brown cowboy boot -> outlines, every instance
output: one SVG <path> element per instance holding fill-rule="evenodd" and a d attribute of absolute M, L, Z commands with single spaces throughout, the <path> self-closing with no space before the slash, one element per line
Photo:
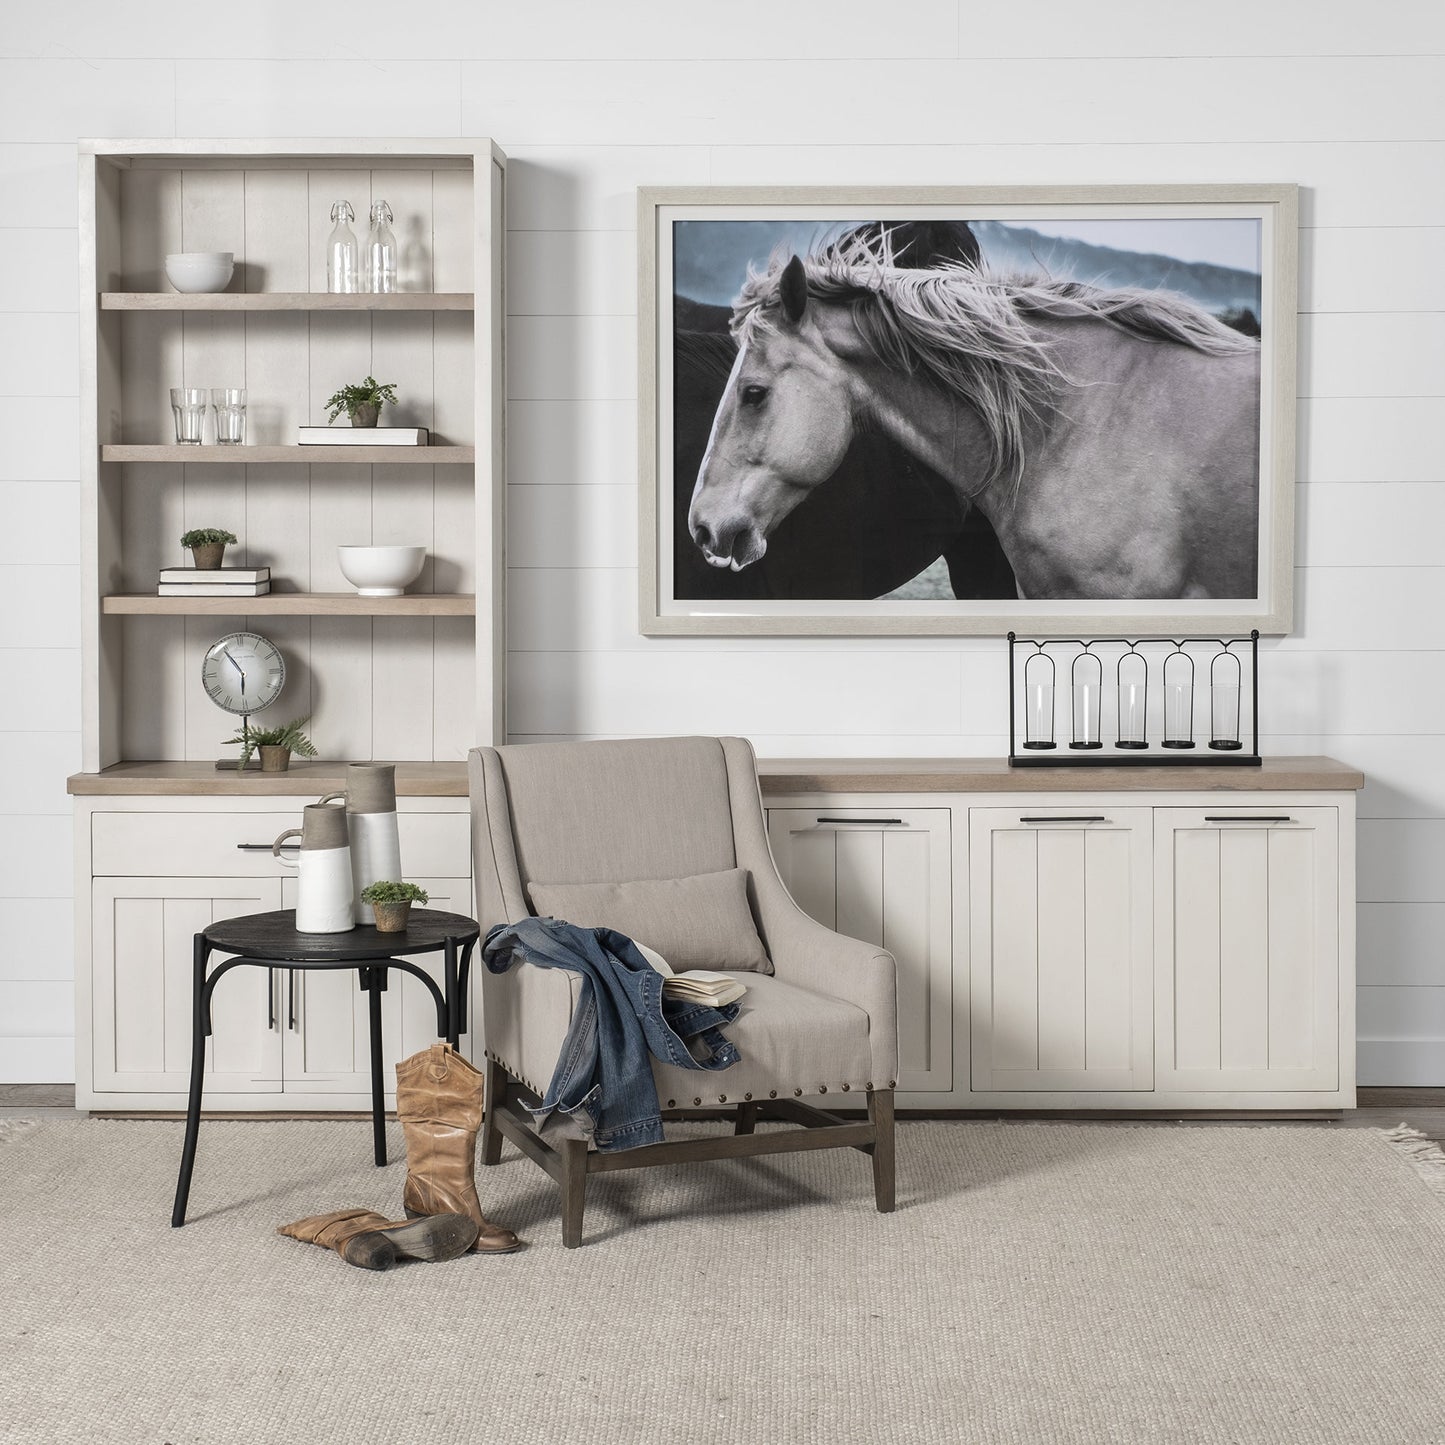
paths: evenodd
<path fill-rule="evenodd" d="M 348 1263 L 364 1269 L 386 1270 L 400 1257 L 421 1259 L 434 1262 L 452 1259 L 468 1251 L 476 1237 L 476 1226 L 470 1218 L 455 1214 L 442 1214 L 400 1222 L 387 1220 L 381 1214 L 365 1209 L 348 1209 L 302 1219 L 277 1228 L 280 1234 L 337 1251 Z"/>
<path fill-rule="evenodd" d="M 396 1114 L 404 1128 L 408 1169 L 403 1202 L 408 1217 L 441 1213 L 462 1213 L 477 1223 L 478 1233 L 473 1249 L 479 1252 L 500 1253 L 513 1251 L 521 1244 L 514 1232 L 489 1222 L 482 1214 L 474 1177 L 476 1143 L 483 1116 L 483 1075 L 449 1045 L 441 1042 L 396 1064 Z"/>

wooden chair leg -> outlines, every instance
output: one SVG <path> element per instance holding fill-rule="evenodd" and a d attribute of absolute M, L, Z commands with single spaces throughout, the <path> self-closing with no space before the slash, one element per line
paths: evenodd
<path fill-rule="evenodd" d="M 745 1102 L 738 1105 L 735 1123 L 735 1135 L 750 1135 L 754 1133 L 760 1107 L 757 1102 Z"/>
<path fill-rule="evenodd" d="M 481 1151 L 483 1164 L 489 1166 L 499 1164 L 503 1137 L 496 1121 L 496 1110 L 505 1093 L 507 1074 L 500 1065 L 487 1057 L 485 1071 L 484 1114 Z"/>
<path fill-rule="evenodd" d="M 560 1181 L 562 1204 L 563 1243 L 566 1248 L 578 1248 L 582 1241 L 582 1237 L 587 1169 L 587 1143 L 579 1139 L 563 1139 L 557 1144 L 562 1164 Z"/>
<path fill-rule="evenodd" d="M 875 1130 L 875 1139 L 872 1151 L 872 1162 L 876 1208 L 878 1212 L 893 1212 L 895 1208 L 894 1094 L 892 1090 L 872 1090 L 868 1096 L 868 1113 Z"/>

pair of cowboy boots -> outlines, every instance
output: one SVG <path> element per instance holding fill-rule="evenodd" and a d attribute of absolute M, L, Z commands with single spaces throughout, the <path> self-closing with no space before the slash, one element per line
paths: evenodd
<path fill-rule="evenodd" d="M 408 1169 L 403 1198 L 406 1221 L 390 1221 L 369 1210 L 345 1210 L 301 1220 L 279 1228 L 278 1233 L 337 1250 L 348 1262 L 369 1269 L 388 1269 L 399 1256 L 444 1261 L 465 1252 L 507 1253 L 520 1247 L 515 1233 L 491 1222 L 482 1213 L 474 1177 L 476 1142 L 483 1115 L 483 1075 L 447 1043 L 439 1043 L 397 1064 L 397 1115 L 404 1128 Z"/>

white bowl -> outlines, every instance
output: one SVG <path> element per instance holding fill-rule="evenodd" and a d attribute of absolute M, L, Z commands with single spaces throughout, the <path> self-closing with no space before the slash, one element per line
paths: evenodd
<path fill-rule="evenodd" d="M 165 270 L 168 278 L 177 291 L 185 293 L 215 293 L 224 291 L 231 281 L 234 270 L 234 254 L 227 252 L 172 253 L 165 257 Z"/>
<path fill-rule="evenodd" d="M 342 545 L 337 548 L 340 570 L 361 596 L 386 597 L 403 595 L 405 588 L 420 575 L 427 553 L 426 546 L 397 545 L 391 546 L 359 545 Z"/>

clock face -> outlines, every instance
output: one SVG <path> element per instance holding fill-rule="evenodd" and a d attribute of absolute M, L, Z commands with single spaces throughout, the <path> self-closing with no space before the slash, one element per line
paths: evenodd
<path fill-rule="evenodd" d="M 285 662 L 279 650 L 270 640 L 251 632 L 236 632 L 220 639 L 210 647 L 203 660 L 202 681 L 207 694 L 219 707 L 236 714 L 251 714 L 269 706 L 279 696 L 285 681 Z"/>

